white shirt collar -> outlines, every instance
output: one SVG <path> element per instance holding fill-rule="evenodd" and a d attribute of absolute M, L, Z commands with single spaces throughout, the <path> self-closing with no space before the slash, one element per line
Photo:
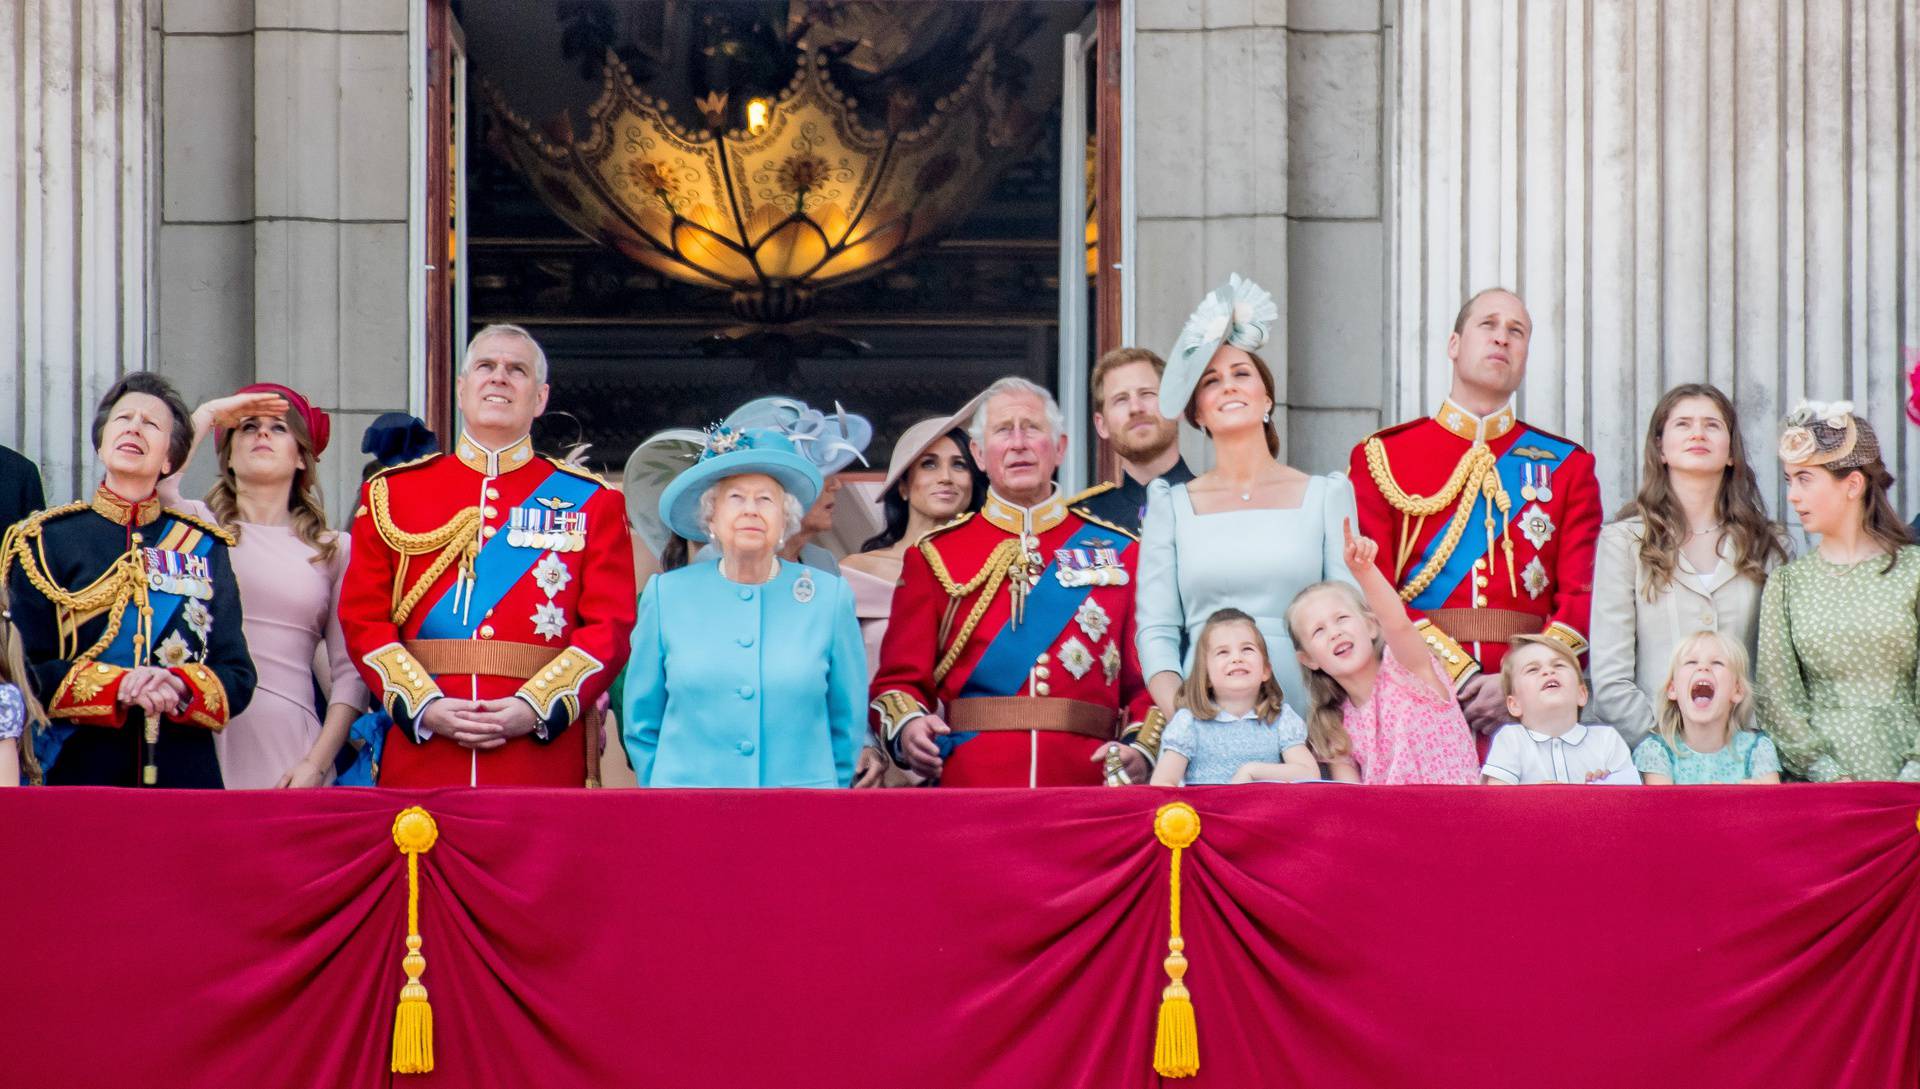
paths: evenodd
<path fill-rule="evenodd" d="M 1576 722 L 1571 728 L 1557 737 L 1567 744 L 1575 746 L 1579 745 L 1588 733 L 1588 728 L 1583 724 Z M 1544 743 L 1554 740 L 1556 735 L 1547 734 L 1536 731 L 1521 724 L 1530 739 L 1537 743 Z"/>

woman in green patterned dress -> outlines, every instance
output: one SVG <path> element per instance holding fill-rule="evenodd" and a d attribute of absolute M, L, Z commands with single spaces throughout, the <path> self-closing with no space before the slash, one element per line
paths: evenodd
<path fill-rule="evenodd" d="M 1854 415 L 1850 402 L 1804 403 L 1787 419 L 1779 450 L 1788 485 L 1788 500 L 1808 534 L 1820 538 L 1816 549 L 1775 571 L 1764 589 L 1759 627 L 1758 704 L 1763 726 L 1777 743 L 1787 771 L 1811 781 L 1920 780 L 1920 706 L 1916 706 L 1916 669 L 1920 664 L 1920 551 L 1887 497 L 1892 482 L 1870 423 Z"/>

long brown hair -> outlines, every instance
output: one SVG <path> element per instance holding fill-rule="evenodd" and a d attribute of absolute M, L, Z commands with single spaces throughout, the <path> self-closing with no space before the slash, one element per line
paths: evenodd
<path fill-rule="evenodd" d="M 1318 759 L 1329 762 L 1347 755 L 1351 749 L 1350 737 L 1344 727 L 1343 706 L 1350 696 L 1332 675 L 1302 660 L 1301 671 L 1307 690 L 1307 722 L 1309 743 Z M 1303 644 L 1303 636 L 1297 624 L 1297 611 L 1310 596 L 1325 591 L 1339 592 L 1347 597 L 1350 605 L 1372 624 L 1376 633 L 1371 649 L 1377 662 L 1381 657 L 1384 643 L 1380 636 L 1377 619 L 1358 590 L 1348 582 L 1325 580 L 1308 586 L 1299 592 L 1285 610 L 1284 620 L 1297 648 Z"/>
<path fill-rule="evenodd" d="M 290 485 L 288 505 L 293 533 L 315 552 L 309 562 L 324 567 L 331 563 L 337 551 L 337 535 L 328 527 L 316 470 L 317 461 L 309 431 L 299 413 L 289 412 L 283 418 L 295 440 L 300 461 Z M 242 529 L 238 521 L 237 482 L 231 463 L 231 448 L 240 430 L 238 426 L 225 430 L 220 439 L 217 451 L 218 478 L 205 499 L 220 525 L 234 533 L 237 542 Z"/>
<path fill-rule="evenodd" d="M 4 679 L 19 688 L 25 707 L 26 717 L 18 743 L 21 764 L 32 784 L 39 785 L 43 782 L 43 770 L 38 763 L 34 743 L 36 733 L 47 728 L 46 714 L 34 692 L 31 678 L 26 665 L 24 649 L 19 633 L 12 622 L 10 598 L 4 580 L 0 580 L 0 669 L 4 669 Z"/>
<path fill-rule="evenodd" d="M 1254 713 L 1263 722 L 1273 722 L 1279 718 L 1284 708 L 1284 697 L 1278 681 L 1272 674 L 1270 652 L 1254 618 L 1240 609 L 1221 608 L 1209 616 L 1195 638 L 1193 663 L 1181 689 L 1181 703 L 1198 720 L 1205 721 L 1219 714 L 1206 668 L 1207 649 L 1213 632 L 1228 623 L 1245 623 L 1252 629 L 1254 642 L 1268 671 L 1257 693 Z"/>
<path fill-rule="evenodd" d="M 1269 413 L 1279 411 L 1281 407 L 1278 403 L 1274 378 L 1268 364 L 1255 352 L 1240 349 L 1253 361 L 1263 386 L 1273 405 Z M 1270 456 L 1278 458 L 1280 453 L 1280 444 L 1276 426 L 1270 418 L 1264 424 L 1265 437 Z M 1205 432 L 1197 419 L 1197 401 L 1200 384 L 1196 380 L 1194 392 L 1189 398 L 1184 410 L 1184 417 L 1189 424 Z M 1211 359 L 1206 366 L 1211 366 Z"/>
<path fill-rule="evenodd" d="M 1895 481 L 1881 457 L 1875 456 L 1871 461 L 1857 466 L 1839 469 L 1818 465 L 1836 479 L 1843 481 L 1847 475 L 1857 472 L 1863 476 L 1866 485 L 1861 500 L 1863 506 L 1862 523 L 1863 531 L 1888 552 L 1888 561 L 1881 574 L 1891 573 L 1900 561 L 1903 547 L 1916 543 L 1910 525 L 1903 521 L 1892 505 L 1889 493 Z"/>
<path fill-rule="evenodd" d="M 1729 436 L 1729 465 L 1724 469 L 1717 494 L 1715 514 L 1733 546 L 1731 559 L 1738 574 L 1762 583 L 1773 566 L 1787 559 L 1777 526 L 1767 515 L 1758 481 L 1748 460 L 1734 407 L 1728 396 L 1713 384 L 1685 383 L 1668 390 L 1655 407 L 1644 442 L 1641 486 L 1636 498 L 1621 509 L 1615 518 L 1641 517 L 1643 525 L 1638 561 L 1646 576 L 1642 592 L 1650 602 L 1671 586 L 1682 545 L 1690 535 L 1661 454 L 1662 438 L 1667 423 L 1680 401 L 1698 397 L 1712 403 L 1720 414 Z"/>

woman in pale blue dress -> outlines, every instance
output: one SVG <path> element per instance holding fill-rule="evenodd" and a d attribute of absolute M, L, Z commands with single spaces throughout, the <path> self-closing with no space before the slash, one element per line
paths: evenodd
<path fill-rule="evenodd" d="M 1196 308 L 1170 356 L 1159 393 L 1162 413 L 1179 414 L 1211 435 L 1216 453 L 1216 466 L 1186 484 L 1152 483 L 1143 524 L 1136 607 L 1140 664 L 1157 706 L 1170 717 L 1192 654 L 1193 635 L 1216 610 L 1232 606 L 1251 614 L 1270 649 L 1270 663 L 1288 704 L 1304 715 L 1306 691 L 1291 636 L 1282 617 L 1297 592 L 1323 579 L 1353 581 L 1342 559 L 1343 520 L 1355 518 L 1354 490 L 1343 476 L 1313 476 L 1278 461 L 1279 439 L 1270 421 L 1275 402 L 1272 374 L 1257 354 L 1278 311 L 1270 295 L 1237 274 Z"/>

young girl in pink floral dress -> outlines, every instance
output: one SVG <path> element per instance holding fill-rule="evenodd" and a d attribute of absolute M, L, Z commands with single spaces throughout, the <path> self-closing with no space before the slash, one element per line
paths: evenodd
<path fill-rule="evenodd" d="M 1320 582 L 1299 593 L 1285 614 L 1305 676 L 1309 699 L 1309 721 L 1315 736 L 1339 736 L 1342 727 L 1349 747 L 1345 754 L 1319 753 L 1321 760 L 1350 759 L 1366 784 L 1477 784 L 1481 768 L 1474 741 L 1451 684 L 1404 611 L 1398 594 L 1374 565 L 1377 543 L 1354 534 L 1350 520 L 1344 527 L 1344 559 L 1362 591 L 1342 582 Z"/>

